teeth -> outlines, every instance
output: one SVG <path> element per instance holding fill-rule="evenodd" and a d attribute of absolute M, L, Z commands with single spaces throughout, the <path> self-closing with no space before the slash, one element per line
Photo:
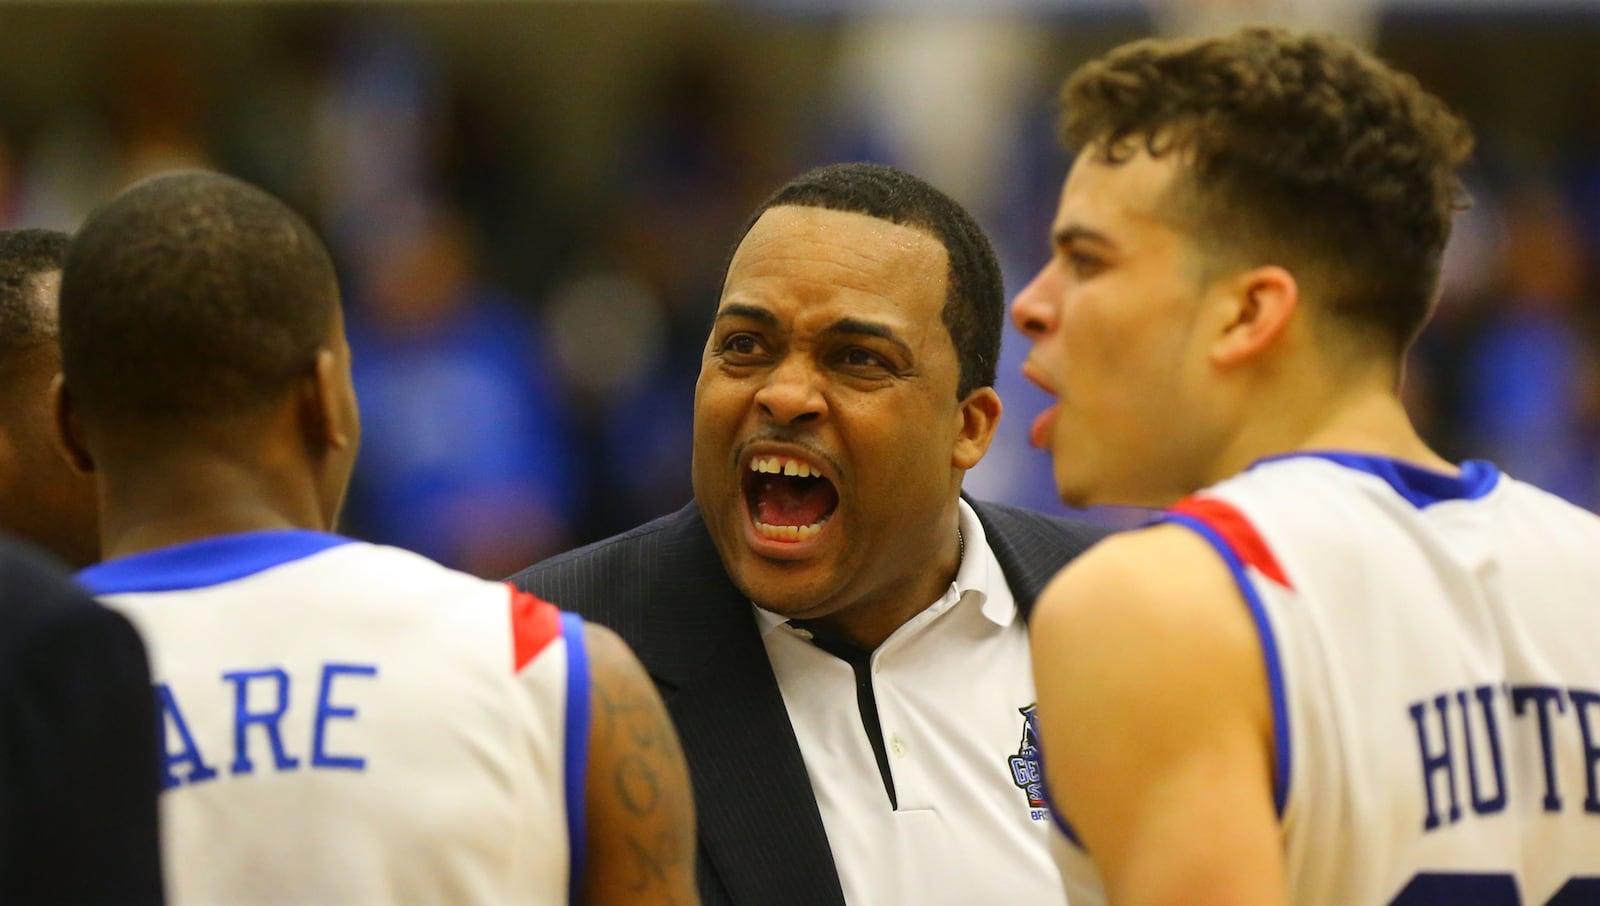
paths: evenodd
<path fill-rule="evenodd" d="M 802 461 L 776 456 L 769 457 L 756 457 L 752 459 L 749 468 L 753 471 L 758 473 L 779 474 L 796 477 L 821 477 L 822 473 L 817 469 Z"/>
<path fill-rule="evenodd" d="M 785 526 L 773 525 L 757 522 L 756 527 L 758 533 L 768 539 L 792 542 L 806 540 L 813 537 L 819 533 L 827 520 L 825 519 L 814 524 L 802 526 Z"/>

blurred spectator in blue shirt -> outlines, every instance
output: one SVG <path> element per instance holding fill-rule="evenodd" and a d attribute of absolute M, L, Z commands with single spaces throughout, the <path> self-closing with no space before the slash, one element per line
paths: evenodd
<path fill-rule="evenodd" d="M 1509 472 L 1590 508 L 1600 504 L 1585 423 L 1593 412 L 1597 378 L 1593 351 L 1577 317 L 1584 301 L 1582 251 L 1577 225 L 1563 199 L 1550 191 L 1521 192 L 1509 205 L 1506 293 L 1502 304 L 1492 310 L 1463 362 L 1466 374 L 1464 423 L 1470 446 L 1501 464 Z"/>
<path fill-rule="evenodd" d="M 541 337 L 519 300 L 475 277 L 473 245 L 466 224 L 455 212 L 437 210 L 405 211 L 380 219 L 357 256 L 362 282 L 350 330 L 356 385 L 363 413 L 364 441 L 350 508 L 355 530 L 371 540 L 412 549 L 448 565 L 491 578 L 508 574 L 523 564 L 565 549 L 581 501 L 567 413 Z"/>

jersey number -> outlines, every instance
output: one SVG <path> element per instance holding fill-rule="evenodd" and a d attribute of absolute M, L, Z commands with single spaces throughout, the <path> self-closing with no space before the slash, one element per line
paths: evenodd
<path fill-rule="evenodd" d="M 1415 876 L 1389 906 L 1512 906 L 1522 906 L 1522 900 L 1514 877 L 1508 874 L 1468 873 L 1423 873 Z M 1586 906 L 1600 902 L 1600 877 L 1571 878 L 1544 906 Z"/>

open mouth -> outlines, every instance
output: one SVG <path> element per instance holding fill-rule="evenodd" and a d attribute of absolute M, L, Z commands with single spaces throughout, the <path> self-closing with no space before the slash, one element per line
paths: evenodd
<path fill-rule="evenodd" d="M 832 483 L 813 466 L 805 461 L 782 455 L 758 455 L 751 459 L 743 478 L 744 499 L 756 533 L 766 539 L 782 542 L 805 541 L 817 535 L 837 508 L 839 497 Z"/>
<path fill-rule="evenodd" d="M 1049 449 L 1054 423 L 1058 415 L 1060 407 L 1060 403 L 1053 403 L 1036 416 L 1030 427 L 1029 436 L 1031 446 L 1041 449 Z"/>
<path fill-rule="evenodd" d="M 1042 371 L 1034 366 L 1033 361 L 1024 361 L 1021 372 L 1024 377 L 1050 395 L 1055 400 L 1036 417 L 1030 427 L 1029 435 L 1030 443 L 1035 448 L 1048 449 L 1054 422 L 1060 411 L 1060 393 L 1045 377 Z"/>

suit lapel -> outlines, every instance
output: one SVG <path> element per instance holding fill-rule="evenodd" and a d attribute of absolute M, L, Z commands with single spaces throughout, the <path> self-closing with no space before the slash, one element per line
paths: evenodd
<path fill-rule="evenodd" d="M 696 513 L 676 534 L 672 550 L 662 550 L 663 564 L 681 564 L 663 579 L 662 598 L 652 609 L 652 638 L 676 650 L 655 652 L 667 675 L 660 675 L 696 789 L 700 842 L 733 902 L 750 906 L 844 906 L 842 890 L 804 762 L 748 601 L 729 581 Z"/>

